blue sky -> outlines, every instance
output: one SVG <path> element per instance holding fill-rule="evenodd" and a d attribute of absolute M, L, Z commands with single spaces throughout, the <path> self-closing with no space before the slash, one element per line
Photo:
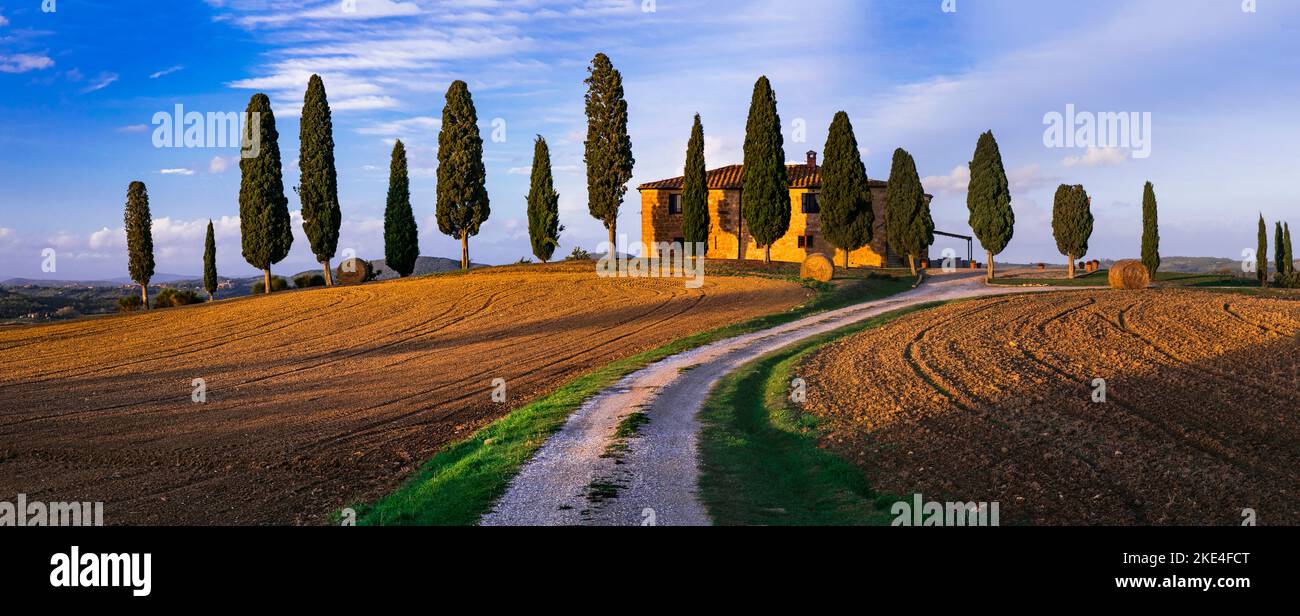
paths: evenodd
<path fill-rule="evenodd" d="M 218 223 L 220 271 L 230 275 L 252 273 L 239 254 L 237 149 L 153 147 L 151 118 L 181 103 L 188 112 L 240 112 L 255 91 L 270 94 L 280 131 L 286 186 L 297 183 L 298 112 L 309 74 L 322 74 L 333 108 L 344 225 L 340 245 L 368 258 L 382 257 L 382 218 L 392 140 L 407 142 L 422 255 L 458 256 L 457 242 L 439 234 L 433 221 L 436 138 L 445 89 L 454 78 L 469 82 L 483 128 L 492 216 L 470 246 L 475 261 L 504 264 L 529 254 L 523 210 L 534 134 L 550 141 L 561 200 L 562 255 L 577 244 L 593 250 L 606 233 L 587 213 L 582 161 L 583 77 L 593 53 L 605 51 L 624 75 L 636 165 L 619 228 L 639 240 L 639 182 L 680 175 L 692 114 L 702 113 L 709 167 L 740 162 L 744 123 L 753 81 L 766 73 L 776 89 L 789 161 L 821 148 L 833 113 L 843 108 L 853 119 L 869 176 L 885 179 L 894 147 L 915 155 L 939 229 L 966 233 L 965 167 L 980 131 L 994 130 L 1010 174 L 1018 226 L 1003 260 L 1060 260 L 1050 233 L 1051 198 L 1057 183 L 1083 183 L 1091 195 L 1097 220 L 1090 257 L 1119 258 L 1138 254 L 1142 183 L 1154 181 L 1161 206 L 1162 254 L 1236 257 L 1254 245 L 1256 214 L 1300 221 L 1300 128 L 1295 105 L 1300 98 L 1300 2 L 1258 0 L 1252 13 L 1238 0 L 1130 0 L 1126 1 L 956 0 L 945 13 L 943 0 L 658 1 L 580 0 L 356 0 L 356 12 L 345 12 L 342 0 L 59 0 L 45 13 L 40 0 L 0 0 L 0 277 L 101 278 L 126 274 L 122 206 L 130 180 L 148 183 L 160 273 L 199 273 L 203 235 L 209 217 Z M 1125 148 L 1063 149 L 1044 146 L 1044 115 L 1071 106 L 1083 111 L 1151 113 L 1150 157 L 1136 158 Z M 293 252 L 275 271 L 289 274 L 313 266 L 298 225 Z M 58 272 L 43 273 L 41 250 L 57 249 Z M 491 141 L 494 120 L 505 127 L 505 141 Z"/>

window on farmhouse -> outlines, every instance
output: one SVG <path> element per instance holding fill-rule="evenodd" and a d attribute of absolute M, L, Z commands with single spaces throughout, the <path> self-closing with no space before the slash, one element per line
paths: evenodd
<path fill-rule="evenodd" d="M 812 249 L 814 245 L 814 235 L 801 235 L 797 237 L 797 246 L 800 248 Z"/>
<path fill-rule="evenodd" d="M 678 194 L 670 194 L 668 205 L 669 214 L 682 214 L 682 195 Z"/>
<path fill-rule="evenodd" d="M 815 193 L 804 193 L 802 196 L 802 206 L 801 211 L 806 214 L 809 213 L 819 213 L 818 195 Z"/>

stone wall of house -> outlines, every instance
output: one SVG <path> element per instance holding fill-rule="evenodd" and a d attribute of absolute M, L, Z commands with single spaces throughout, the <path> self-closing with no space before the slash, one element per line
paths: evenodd
<path fill-rule="evenodd" d="M 709 191 L 710 230 L 707 258 L 762 260 L 764 252 L 748 234 L 740 217 L 741 191 L 734 189 L 715 189 Z M 802 262 L 809 254 L 820 253 L 832 258 L 837 266 L 843 264 L 843 252 L 830 245 L 822 233 L 818 214 L 802 213 L 802 196 L 808 189 L 792 189 L 790 193 L 792 210 L 789 231 L 772 245 L 772 260 L 787 262 Z M 642 205 L 642 242 L 648 245 L 660 242 L 670 242 L 683 236 L 681 214 L 668 214 L 669 195 L 677 191 L 645 189 L 641 191 Z M 884 210 L 886 188 L 873 186 L 872 193 L 875 220 L 872 243 L 849 254 L 851 267 L 880 267 L 902 265 L 902 259 L 886 250 Z M 813 235 L 813 248 L 800 247 L 798 243 L 800 236 Z M 742 245 L 744 251 L 738 256 L 738 250 Z"/>

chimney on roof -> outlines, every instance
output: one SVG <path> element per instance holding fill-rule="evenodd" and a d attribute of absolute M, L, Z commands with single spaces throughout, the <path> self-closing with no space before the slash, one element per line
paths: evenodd
<path fill-rule="evenodd" d="M 815 170 L 817 167 L 817 153 L 811 150 L 807 152 L 807 165 L 810 170 Z"/>

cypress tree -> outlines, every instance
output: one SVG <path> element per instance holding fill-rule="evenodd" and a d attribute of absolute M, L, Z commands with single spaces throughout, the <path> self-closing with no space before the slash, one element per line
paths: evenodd
<path fill-rule="evenodd" d="M 1256 259 L 1257 277 L 1262 287 L 1267 287 L 1267 281 L 1269 268 L 1267 254 L 1268 249 L 1266 225 L 1261 213 L 1259 217 L 1258 226 L 1257 249 Z"/>
<path fill-rule="evenodd" d="M 788 232 L 791 215 L 789 184 L 776 98 L 767 77 L 761 75 L 754 87 L 746 127 L 742 180 L 742 215 L 749 234 L 759 246 L 764 247 L 764 262 L 770 263 L 771 245 Z"/>
<path fill-rule="evenodd" d="M 478 233 L 481 225 L 490 216 L 489 199 L 485 186 L 485 170 L 482 158 L 483 147 L 472 97 L 465 82 L 458 80 L 452 83 L 446 94 L 446 102 L 442 115 L 442 125 L 439 135 L 436 218 L 441 232 L 461 240 L 462 252 L 461 265 L 463 270 L 468 270 L 470 264 L 468 238 Z"/>
<path fill-rule="evenodd" d="M 823 154 L 823 164 L 821 168 L 821 188 L 819 198 L 821 226 L 827 240 L 836 247 L 844 251 L 844 268 L 849 268 L 849 253 L 870 243 L 873 235 L 874 215 L 872 199 L 865 168 L 851 122 L 846 112 L 841 111 L 836 113 L 830 126 Z"/>
<path fill-rule="evenodd" d="M 304 231 L 311 245 L 312 251 L 323 270 L 327 287 L 333 285 L 330 261 L 336 253 L 341 221 L 341 214 L 338 198 L 331 113 L 322 79 L 314 73 L 310 78 L 303 105 L 300 126 L 300 185 L 298 191 L 300 197 Z"/>
<path fill-rule="evenodd" d="M 151 228 L 152 223 L 147 188 L 143 182 L 135 181 L 129 185 L 124 215 L 124 224 L 127 236 L 128 268 L 131 279 L 141 286 L 141 295 L 145 309 L 149 309 L 148 285 L 154 273 L 155 266 Z"/>
<path fill-rule="evenodd" d="M 204 256 L 204 286 L 209 296 L 209 301 L 215 300 L 215 293 L 218 287 L 218 278 L 215 260 L 216 256 L 216 247 L 213 223 L 210 219 L 206 232 Z"/>
<path fill-rule="evenodd" d="M 927 247 L 933 243 L 934 226 L 916 168 L 914 158 L 900 147 L 894 152 L 886 197 L 886 228 L 888 245 L 894 252 L 906 255 L 911 273 L 916 275 L 916 260 Z"/>
<path fill-rule="evenodd" d="M 995 275 L 994 257 L 1005 249 L 1013 235 L 1015 219 L 1012 207 L 1008 181 L 998 145 L 991 130 L 980 135 L 972 160 L 969 164 L 970 178 L 968 186 L 967 201 L 969 213 L 969 224 L 987 253 L 987 279 L 992 280 Z"/>
<path fill-rule="evenodd" d="M 260 148 L 257 157 L 240 159 L 241 183 L 239 199 L 240 207 L 242 254 L 246 261 L 264 273 L 264 293 L 269 294 L 272 288 L 270 267 L 287 256 L 293 240 L 287 199 L 284 194 L 280 150 L 278 144 L 278 133 L 268 96 L 258 93 L 252 96 L 248 105 L 244 133 L 245 142 L 252 141 L 252 130 L 258 130 L 260 135 Z"/>
<path fill-rule="evenodd" d="M 1147 181 L 1144 188 L 1143 210 L 1142 262 L 1146 267 L 1153 280 L 1160 265 L 1157 201 L 1155 196 L 1153 184 Z"/>
<path fill-rule="evenodd" d="M 392 150 L 390 166 L 390 179 L 384 219 L 385 261 L 387 266 L 402 277 L 408 276 L 413 272 L 419 254 L 418 239 L 418 229 L 411 205 L 407 161 L 404 145 L 401 140 L 397 140 Z"/>
<path fill-rule="evenodd" d="M 1287 274 L 1294 274 L 1296 269 L 1296 264 L 1295 257 L 1291 252 L 1291 226 L 1290 222 L 1283 222 L 1282 227 L 1282 238 L 1284 243 L 1286 243 L 1286 250 L 1283 251 L 1287 258 L 1282 260 L 1287 264 Z"/>
<path fill-rule="evenodd" d="M 1274 249 L 1274 267 L 1275 281 L 1280 281 L 1281 277 L 1287 273 L 1286 262 L 1286 251 L 1284 231 L 1281 222 L 1275 222 Z"/>
<path fill-rule="evenodd" d="M 616 230 L 618 211 L 626 192 L 626 183 L 631 179 L 634 162 L 631 141 L 627 131 L 628 116 L 620 72 L 614 68 L 609 58 L 604 53 L 597 53 L 588 70 L 590 76 L 583 82 L 589 87 L 585 97 L 585 111 L 588 121 L 584 158 L 586 165 L 590 214 L 604 224 L 608 231 L 611 256 L 616 250 Z"/>
<path fill-rule="evenodd" d="M 555 190 L 548 144 L 539 134 L 535 141 L 529 192 L 526 199 L 530 241 L 533 253 L 542 263 L 546 263 L 551 257 L 559 244 L 559 234 L 564 228 L 558 224 L 558 194 Z"/>
<path fill-rule="evenodd" d="M 1093 228 L 1094 218 L 1090 211 L 1090 200 L 1082 185 L 1069 186 L 1061 184 L 1055 194 L 1052 225 L 1054 237 L 1060 253 L 1068 257 L 1068 277 L 1073 279 L 1075 275 L 1075 260 L 1087 254 L 1089 241 Z"/>
<path fill-rule="evenodd" d="M 710 218 L 708 208 L 707 170 L 704 155 L 704 135 L 700 116 L 697 112 L 694 117 L 694 121 L 690 137 L 688 141 L 683 182 L 682 204 L 683 236 L 685 243 L 707 243 L 710 226 Z M 701 252 L 696 256 L 703 257 L 705 253 Z"/>

